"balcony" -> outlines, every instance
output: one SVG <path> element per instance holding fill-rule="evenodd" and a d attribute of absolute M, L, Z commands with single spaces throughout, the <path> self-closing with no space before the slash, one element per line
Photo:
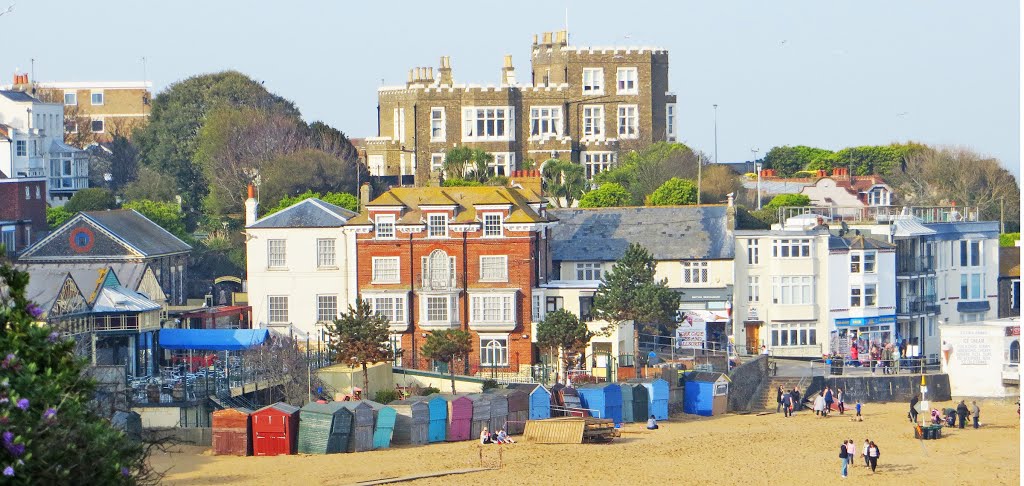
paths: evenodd
<path fill-rule="evenodd" d="M 459 275 L 451 275 L 440 277 L 436 275 L 431 276 L 429 272 L 423 272 L 421 275 L 420 284 L 417 290 L 443 292 L 457 290 L 464 287 L 464 281 Z"/>
<path fill-rule="evenodd" d="M 897 309 L 897 314 L 933 314 L 939 312 L 939 306 L 936 300 L 936 296 L 933 294 L 921 296 L 899 298 Z"/>
<path fill-rule="evenodd" d="M 74 192 L 88 187 L 88 177 L 82 176 L 63 176 L 61 177 L 50 177 L 48 181 L 48 188 L 50 193 Z"/>
<path fill-rule="evenodd" d="M 897 254 L 897 274 L 901 276 L 919 275 L 926 274 L 935 274 L 935 256 L 909 256 L 905 257 Z"/>
<path fill-rule="evenodd" d="M 905 215 L 914 216 L 924 223 L 968 221 L 979 221 L 979 209 L 975 207 L 947 206 L 806 206 L 802 207 L 782 207 L 778 209 L 779 221 L 784 222 L 789 218 L 809 214 L 822 217 L 826 223 L 843 221 L 850 223 L 885 224 L 894 222 L 898 216 Z"/>

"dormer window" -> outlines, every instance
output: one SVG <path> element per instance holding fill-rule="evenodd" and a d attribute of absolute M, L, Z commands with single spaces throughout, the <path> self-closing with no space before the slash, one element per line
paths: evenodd
<path fill-rule="evenodd" d="M 430 214 L 428 217 L 428 237 L 444 238 L 448 236 L 448 216 L 444 214 Z"/>
<path fill-rule="evenodd" d="M 395 236 L 395 215 L 379 215 L 375 217 L 376 238 L 381 239 L 393 239 Z"/>
<path fill-rule="evenodd" d="M 501 213 L 485 213 L 483 216 L 483 221 L 484 237 L 499 237 L 503 235 L 502 222 L 503 219 Z"/>

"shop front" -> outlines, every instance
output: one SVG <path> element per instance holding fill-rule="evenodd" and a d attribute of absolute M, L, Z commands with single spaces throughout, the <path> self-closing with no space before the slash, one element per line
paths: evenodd
<path fill-rule="evenodd" d="M 732 292 L 732 285 L 721 288 L 693 289 L 685 289 L 679 290 L 680 298 L 678 317 L 682 327 L 686 328 L 698 328 L 703 330 L 703 345 L 704 349 L 725 350 L 728 346 L 728 338 L 734 332 L 731 328 Z M 693 342 L 683 343 L 688 340 L 678 340 L 676 347 L 692 348 L 696 347 Z M 695 331 L 691 329 L 687 335 L 696 336 Z M 677 339 L 679 333 L 677 329 Z"/>
<path fill-rule="evenodd" d="M 862 317 L 835 319 L 835 328 L 832 332 L 830 350 L 849 359 L 853 359 L 853 346 L 856 345 L 857 351 L 857 360 L 865 359 L 873 346 L 880 348 L 889 343 L 897 343 L 899 337 L 895 330 L 896 320 L 895 315 L 883 315 L 885 316 Z"/>

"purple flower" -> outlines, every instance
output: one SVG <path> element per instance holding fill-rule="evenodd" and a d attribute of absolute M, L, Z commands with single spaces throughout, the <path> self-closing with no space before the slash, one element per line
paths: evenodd
<path fill-rule="evenodd" d="M 5 446 L 13 442 L 14 435 L 13 433 L 9 431 L 5 431 L 2 435 L 2 438 Z"/>
<path fill-rule="evenodd" d="M 48 337 L 48 341 L 51 343 L 55 343 L 59 340 L 60 334 L 55 331 L 50 333 Z"/>
<path fill-rule="evenodd" d="M 24 411 L 28 409 L 30 404 L 29 400 L 26 398 L 22 398 L 17 401 L 17 402 L 16 406 L 20 409 Z"/>
<path fill-rule="evenodd" d="M 129 468 L 125 467 L 122 467 L 121 470 L 121 474 L 126 477 L 128 477 L 130 474 Z"/>
<path fill-rule="evenodd" d="M 0 404 L 5 404 L 9 402 L 9 399 L 6 397 L 0 397 Z"/>
<path fill-rule="evenodd" d="M 6 356 L 2 363 L 0 363 L 0 367 L 4 368 L 8 368 L 12 362 L 16 359 L 16 356 L 12 353 L 11 353 L 7 355 Z"/>
<path fill-rule="evenodd" d="M 43 309 L 38 306 L 34 304 L 29 304 L 26 309 L 28 313 L 34 317 L 34 318 L 38 318 L 43 313 Z"/>
<path fill-rule="evenodd" d="M 9 466 L 8 466 L 3 469 L 3 475 L 5 476 L 12 477 L 15 475 L 13 467 Z"/>
<path fill-rule="evenodd" d="M 54 408 L 49 408 L 44 412 L 43 417 L 46 420 L 53 420 L 57 412 Z"/>
<path fill-rule="evenodd" d="M 10 454 L 14 457 L 19 457 L 24 453 L 25 449 L 25 444 L 10 444 L 4 446 Z"/>

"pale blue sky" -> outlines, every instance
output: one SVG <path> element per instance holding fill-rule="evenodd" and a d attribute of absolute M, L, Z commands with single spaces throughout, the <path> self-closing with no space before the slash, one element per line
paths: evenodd
<path fill-rule="evenodd" d="M 497 2 L 203 1 L 144 2 L 140 1 L 18 0 L 13 12 L 0 18 L 5 47 L 0 52 L 0 72 L 27 71 L 33 56 L 39 81 L 129 80 L 142 78 L 141 56 L 148 58 L 148 75 L 158 90 L 189 75 L 233 68 L 265 82 L 267 88 L 295 102 L 308 120 L 321 119 L 354 137 L 376 135 L 376 87 L 403 83 L 410 66 L 437 66 L 439 55 L 451 55 L 456 82 L 497 83 L 503 54 L 512 54 L 520 79 L 528 78 L 531 35 L 562 28 L 568 6 L 571 42 L 577 45 L 654 45 L 670 49 L 670 88 L 678 95 L 681 140 L 713 156 L 713 104 L 718 103 L 719 161 L 749 160 L 752 148 L 802 144 L 830 148 L 911 140 L 928 143 L 962 145 L 997 158 L 1019 175 L 1019 4 L 1015 1 L 695 1 L 675 2 L 571 0 Z"/>

